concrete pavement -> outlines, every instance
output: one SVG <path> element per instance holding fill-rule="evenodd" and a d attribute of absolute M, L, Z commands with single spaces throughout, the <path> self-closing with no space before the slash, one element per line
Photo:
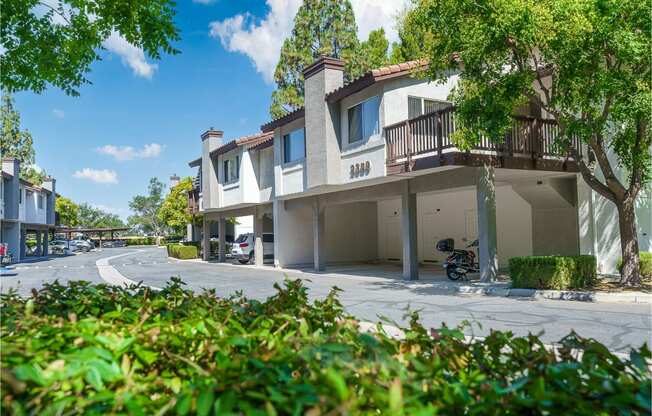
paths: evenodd
<path fill-rule="evenodd" d="M 58 276 L 60 280 L 81 278 L 95 282 L 101 281 L 94 263 L 101 259 L 125 278 L 161 288 L 171 276 L 181 277 L 191 289 L 214 288 L 219 295 L 226 296 L 241 290 L 250 298 L 263 299 L 275 292 L 273 285 L 287 277 L 305 279 L 311 298 L 320 298 L 326 295 L 333 285 L 343 289 L 340 298 L 347 311 L 362 320 L 377 321 L 383 316 L 402 325 L 406 310 L 420 310 L 424 326 L 437 327 L 444 323 L 449 326 L 455 326 L 466 320 L 474 322 L 467 335 L 486 336 L 491 329 L 512 331 L 516 334 L 541 333 L 545 343 L 555 343 L 574 329 L 582 336 L 595 338 L 614 351 L 623 351 L 651 340 L 652 323 L 650 304 L 603 303 L 507 298 L 445 293 L 432 282 L 407 282 L 390 278 L 345 275 L 336 273 L 313 273 L 298 271 L 281 271 L 270 268 L 258 268 L 227 264 L 215 264 L 170 260 L 162 248 L 150 248 L 138 250 L 128 249 L 107 249 L 102 252 L 51 260 L 42 264 L 53 268 L 25 269 L 15 270 L 17 276 L 2 278 L 2 292 L 20 280 L 22 293 L 25 288 L 38 287 L 41 281 L 52 281 Z"/>

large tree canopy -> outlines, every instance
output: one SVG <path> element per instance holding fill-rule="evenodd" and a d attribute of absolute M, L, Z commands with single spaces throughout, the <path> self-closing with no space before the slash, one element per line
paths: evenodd
<path fill-rule="evenodd" d="M 59 195 L 56 199 L 56 203 L 55 210 L 58 215 L 59 224 L 63 226 L 72 227 L 79 225 L 79 215 L 80 207 L 74 202 L 68 198 Z"/>
<path fill-rule="evenodd" d="M 26 130 L 21 130 L 20 114 L 14 107 L 14 101 L 11 95 L 5 93 L 2 97 L 2 103 L 0 109 L 1 128 L 0 145 L 0 155 L 3 157 L 11 157 L 18 160 L 23 168 L 33 164 L 35 160 L 35 152 L 33 146 L 33 140 L 31 134 Z"/>
<path fill-rule="evenodd" d="M 148 187 L 148 195 L 137 195 L 133 197 L 129 204 L 130 209 L 135 213 L 128 218 L 129 224 L 134 227 L 145 233 L 152 234 L 157 237 L 162 235 L 164 228 L 164 224 L 159 217 L 158 213 L 163 203 L 163 197 L 164 185 L 156 178 L 151 178 Z"/>
<path fill-rule="evenodd" d="M 272 95 L 272 102 L 270 108 L 271 115 L 276 118 L 303 105 L 304 88 L 303 81 L 303 69 L 312 63 L 320 56 L 324 55 L 342 59 L 346 59 L 350 57 L 358 44 L 356 23 L 352 7 L 349 0 L 304 0 L 294 19 L 294 26 L 291 36 L 284 41 L 274 76 L 277 88 Z"/>
<path fill-rule="evenodd" d="M 361 43 L 357 37 L 357 27 L 350 0 L 305 0 L 294 18 L 294 26 L 291 36 L 284 41 L 274 76 L 277 88 L 272 94 L 270 113 L 273 118 L 277 118 L 302 106 L 304 102 L 304 85 L 303 70 L 321 56 L 328 56 L 346 60 L 345 81 L 349 81 L 370 69 L 384 65 L 387 61 L 388 44 L 383 28 L 370 32 L 368 40 Z"/>
<path fill-rule="evenodd" d="M 476 143 L 482 135 L 499 140 L 503 137 L 515 108 L 529 101 L 535 102 L 560 124 L 559 144 L 575 156 L 584 179 L 597 192 L 615 204 L 618 210 L 624 267 L 622 272 L 628 283 L 639 282 L 639 264 L 634 202 L 643 186 L 649 184 L 651 172 L 651 135 L 649 126 L 652 101 L 651 88 L 651 24 L 649 3 L 638 0 L 415 0 L 401 30 L 401 38 L 407 40 L 406 50 L 429 59 L 428 77 L 442 80 L 449 70 L 459 70 L 461 80 L 454 95 L 458 119 L 463 128 L 457 139 L 468 144 Z M 591 158 L 581 158 L 569 145 L 571 137 L 578 137 L 590 148 Z M 621 175 L 617 174 L 617 164 L 628 173 Z"/>
<path fill-rule="evenodd" d="M 103 211 L 103 210 L 92 206 L 87 203 L 80 203 L 77 212 L 78 224 L 76 225 L 86 228 L 116 228 L 125 227 L 124 222 L 117 215 Z"/>
<path fill-rule="evenodd" d="M 183 234 L 186 226 L 194 220 L 193 216 L 188 209 L 188 194 L 193 188 L 191 177 L 186 177 L 170 190 L 170 192 L 164 200 L 158 212 L 158 216 L 161 222 L 178 234 Z"/>
<path fill-rule="evenodd" d="M 5 91 L 30 90 L 38 93 L 44 91 L 49 83 L 71 95 L 78 95 L 78 88 L 89 81 L 86 77 L 92 63 L 99 59 L 98 50 L 102 48 L 103 42 L 113 35 L 122 37 L 154 59 L 159 59 L 161 51 L 172 54 L 177 53 L 170 43 L 178 39 L 178 31 L 173 22 L 175 4 L 173 0 L 3 0 L 0 4 L 0 13 L 2 20 L 0 27 L 0 41 L 3 51 L 1 59 L 0 84 Z"/>

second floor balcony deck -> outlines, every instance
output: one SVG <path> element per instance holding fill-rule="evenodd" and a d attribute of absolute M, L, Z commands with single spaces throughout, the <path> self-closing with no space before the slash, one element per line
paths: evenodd
<path fill-rule="evenodd" d="M 458 149 L 451 137 L 456 130 L 455 109 L 450 107 L 385 127 L 387 175 L 396 174 L 417 170 L 450 165 L 479 166 L 486 163 L 499 167 L 517 169 L 530 169 L 577 172 L 577 165 L 574 159 L 557 144 L 559 129 L 556 121 L 526 116 L 514 116 L 511 128 L 502 140 L 491 140 L 484 136 L 477 145 L 468 151 Z M 582 156 L 582 146 L 578 139 L 573 139 L 572 145 Z"/>

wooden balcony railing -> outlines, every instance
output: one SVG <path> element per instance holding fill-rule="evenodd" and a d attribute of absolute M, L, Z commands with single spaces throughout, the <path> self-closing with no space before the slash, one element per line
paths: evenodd
<path fill-rule="evenodd" d="M 392 164 L 403 159 L 409 160 L 416 156 L 427 154 L 441 155 L 456 147 L 450 138 L 456 129 L 455 116 L 455 109 L 451 107 L 397 123 L 384 128 L 387 150 L 387 163 Z M 559 133 L 559 127 L 555 121 L 525 116 L 515 116 L 511 129 L 502 140 L 491 140 L 485 136 L 473 150 L 493 152 L 498 154 L 519 157 L 529 157 L 533 158 L 554 157 L 564 158 L 570 156 L 557 145 L 556 140 Z M 581 154 L 581 146 L 578 140 L 574 139 L 572 145 Z"/>

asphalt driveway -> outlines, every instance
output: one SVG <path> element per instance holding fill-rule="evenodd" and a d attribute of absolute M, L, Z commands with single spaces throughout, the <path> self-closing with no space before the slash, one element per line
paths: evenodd
<path fill-rule="evenodd" d="M 419 310 L 425 326 L 437 327 L 444 323 L 449 326 L 460 325 L 464 320 L 475 323 L 466 333 L 482 336 L 487 334 L 491 329 L 512 331 L 516 334 L 541 333 L 545 343 L 554 343 L 573 330 L 585 337 L 595 338 L 613 350 L 621 351 L 650 342 L 652 331 L 650 304 L 602 303 L 524 299 L 452 294 L 444 291 L 431 281 L 409 282 L 383 277 L 358 276 L 339 273 L 313 273 L 298 271 L 283 272 L 269 267 L 261 268 L 231 264 L 218 264 L 168 259 L 165 250 L 159 248 L 121 249 L 117 248 L 27 265 L 18 265 L 15 269 L 16 276 L 3 276 L 1 282 L 2 292 L 20 282 L 21 293 L 29 292 L 29 288 L 39 286 L 43 281 L 82 279 L 98 282 L 102 281 L 94 263 L 99 259 L 125 254 L 108 262 L 111 266 L 126 278 L 161 288 L 171 276 L 180 277 L 191 289 L 214 288 L 219 295 L 227 296 L 241 290 L 247 297 L 263 299 L 275 292 L 273 285 L 288 277 L 305 279 L 311 298 L 320 298 L 326 295 L 333 285 L 343 289 L 340 298 L 347 311 L 361 319 L 375 322 L 383 317 L 401 324 L 407 310 Z"/>

